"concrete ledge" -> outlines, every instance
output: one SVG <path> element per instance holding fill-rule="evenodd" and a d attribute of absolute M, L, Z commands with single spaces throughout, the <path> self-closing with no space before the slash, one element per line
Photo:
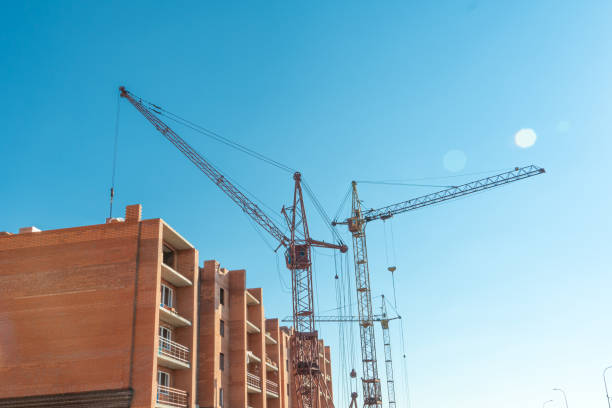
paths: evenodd
<path fill-rule="evenodd" d="M 250 333 L 260 333 L 261 331 L 257 326 L 248 320 L 246 320 L 247 332 Z"/>
<path fill-rule="evenodd" d="M 158 360 L 158 365 L 173 369 L 190 369 L 190 364 L 169 356 L 160 353 L 159 352 L 157 356 Z"/>
<path fill-rule="evenodd" d="M 266 344 L 278 344 L 277 340 L 272 337 L 269 332 L 266 332 L 265 335 L 265 340 Z"/>
<path fill-rule="evenodd" d="M 266 390 L 267 397 L 274 398 L 279 398 L 279 395 L 276 393 L 272 391 L 268 390 Z"/>
<path fill-rule="evenodd" d="M 162 262 L 161 267 L 161 274 L 162 278 L 172 284 L 176 287 L 181 287 L 192 286 L 192 282 L 181 274 L 175 270 L 171 267 L 167 265 Z"/>
<path fill-rule="evenodd" d="M 160 320 L 170 324 L 175 327 L 182 327 L 191 326 L 191 322 L 179 315 L 161 306 L 160 307 Z"/>
<path fill-rule="evenodd" d="M 258 299 L 256 298 L 247 290 L 246 292 L 245 290 L 246 301 L 247 305 L 259 305 L 260 303 Z"/>

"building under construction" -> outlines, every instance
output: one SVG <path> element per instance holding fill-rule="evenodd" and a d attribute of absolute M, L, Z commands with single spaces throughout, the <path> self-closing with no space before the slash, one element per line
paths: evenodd
<path fill-rule="evenodd" d="M 278 319 L 265 319 L 262 288 L 246 289 L 246 270 L 226 270 L 215 261 L 206 261 L 200 268 L 197 249 L 161 219 L 141 220 L 141 205 L 127 206 L 125 219 L 108 219 L 105 224 L 44 231 L 29 226 L 14 234 L 0 232 L 0 306 L 0 407 L 211 407 L 294 408 L 296 397 L 291 361 L 293 329 L 279 326 Z M 319 367 L 326 384 L 326 392 L 319 392 L 317 407 L 332 401 L 330 349 L 319 340 Z"/>

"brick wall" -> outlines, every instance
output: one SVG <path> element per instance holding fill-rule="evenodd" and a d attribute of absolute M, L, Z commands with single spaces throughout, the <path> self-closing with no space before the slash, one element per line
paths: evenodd
<path fill-rule="evenodd" d="M 151 406 L 151 387 L 154 346 L 155 302 L 155 281 L 149 282 L 147 277 L 156 273 L 160 220 L 151 220 L 141 223 L 119 223 L 1 236 L 0 243 L 0 383 L 8 386 L 0 387 L 0 398 L 127 388 L 131 385 L 143 393 L 135 392 L 133 406 Z M 137 254 L 140 250 L 138 290 L 135 298 Z M 134 338 L 137 352 L 132 356 L 132 338 L 134 321 L 136 329 Z"/>

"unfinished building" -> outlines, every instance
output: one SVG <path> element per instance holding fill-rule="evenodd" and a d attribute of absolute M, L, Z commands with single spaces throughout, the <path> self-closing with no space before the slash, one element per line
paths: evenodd
<path fill-rule="evenodd" d="M 99 407 L 213 407 L 290 408 L 295 397 L 290 364 L 290 328 L 279 327 L 278 319 L 265 319 L 262 288 L 247 289 L 245 270 L 227 271 L 215 261 L 206 261 L 200 269 L 197 249 L 161 219 L 141 220 L 141 205 L 127 206 L 125 219 L 110 219 L 104 224 L 45 231 L 31 227 L 22 229 L 16 234 L 0 233 L 0 355 L 0 407 L 76 406 Z M 321 402 L 333 399 L 329 350 L 321 341 L 321 367 L 328 384 L 329 395 L 320 395 Z"/>

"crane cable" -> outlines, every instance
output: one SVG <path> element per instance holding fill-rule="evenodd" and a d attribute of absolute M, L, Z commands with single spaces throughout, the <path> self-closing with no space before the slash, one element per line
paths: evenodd
<path fill-rule="evenodd" d="M 319 201 L 307 182 L 304 178 L 302 183 L 305 190 L 313 202 L 315 208 L 323 220 L 325 225 L 329 229 L 338 244 L 344 244 L 344 243 L 337 230 L 332 226 L 332 222 L 329 216 L 322 205 Z"/>
<path fill-rule="evenodd" d="M 391 306 L 397 316 L 401 316 L 398 310 L 397 302 L 395 278 L 395 268 L 397 265 L 397 261 L 395 243 L 393 228 L 393 218 L 389 218 L 390 230 L 390 241 L 392 252 L 392 258 L 394 269 L 387 269 L 391 272 L 391 276 L 393 291 L 393 304 Z M 403 319 L 400 318 L 400 337 L 402 348 L 402 365 L 404 388 L 406 391 L 407 407 L 410 408 L 411 404 L 410 397 L 410 393 L 407 363 L 404 333 Z M 389 266 L 388 254 L 386 220 L 383 220 L 384 230 L 384 236 L 385 254 L 387 259 L 387 263 Z M 387 302 L 384 298 L 383 302 Z"/>
<path fill-rule="evenodd" d="M 287 172 L 294 173 L 296 170 L 288 166 L 238 143 L 202 126 L 181 117 L 151 102 L 139 97 L 128 91 L 132 96 L 140 101 L 149 105 L 151 110 L 158 114 L 167 118 L 175 122 L 183 125 L 193 130 L 217 141 L 251 156 Z"/>
<path fill-rule="evenodd" d="M 433 176 L 417 178 L 407 179 L 391 179 L 371 182 L 367 181 L 359 181 L 362 183 L 383 184 L 389 184 L 393 185 L 397 182 L 399 186 L 405 183 L 410 183 L 420 181 L 434 180 L 438 180 L 454 178 L 458 178 L 468 176 L 480 175 L 492 173 L 498 173 L 507 171 L 507 168 L 502 169 L 483 171 L 442 176 Z"/>
<path fill-rule="evenodd" d="M 448 188 L 452 188 L 457 186 L 443 185 L 419 184 L 410 183 L 398 182 L 376 181 L 357 181 L 358 183 L 365 184 L 389 185 L 409 186 L 414 187 L 427 187 Z"/>
<path fill-rule="evenodd" d="M 342 200 L 337 210 L 333 219 L 334 222 L 338 221 L 338 219 L 346 203 L 351 195 L 352 191 L 352 186 L 349 186 L 349 187 Z"/>
<path fill-rule="evenodd" d="M 119 128 L 120 106 L 120 94 L 117 97 L 117 102 L 116 119 L 115 128 L 114 143 L 113 152 L 112 173 L 112 177 L 110 193 L 110 199 L 109 218 L 112 218 L 113 207 L 113 203 L 115 190 L 116 166 L 117 158 L 118 142 Z"/>

